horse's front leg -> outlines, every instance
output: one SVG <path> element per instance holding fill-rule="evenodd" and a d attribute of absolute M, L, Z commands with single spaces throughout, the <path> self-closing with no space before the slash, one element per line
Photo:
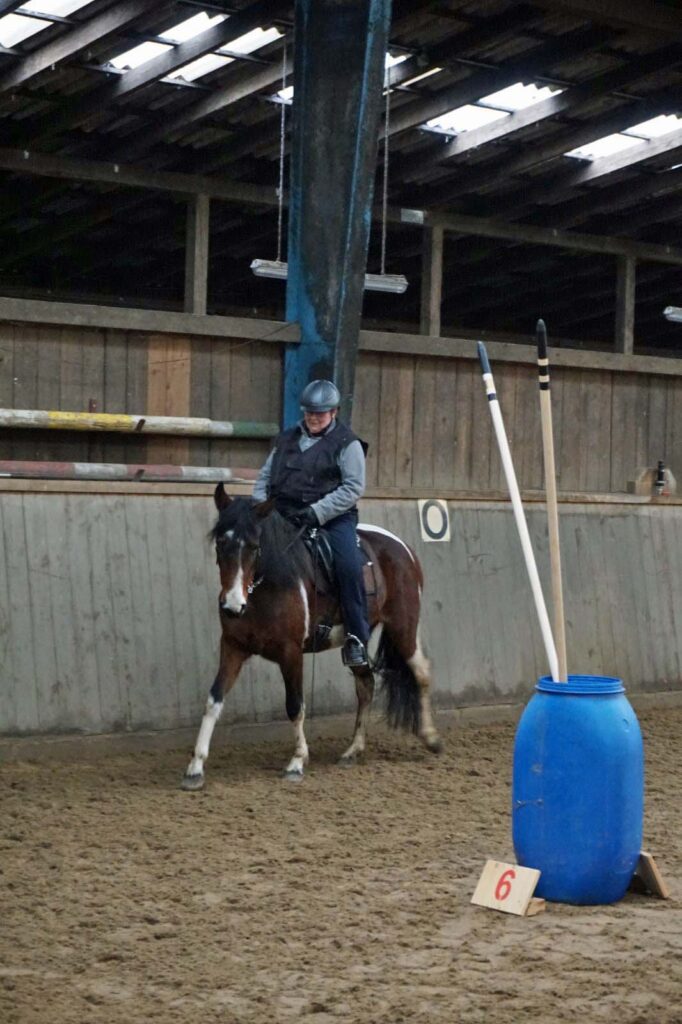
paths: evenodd
<path fill-rule="evenodd" d="M 358 705 L 354 731 L 351 743 L 347 750 L 340 757 L 339 764 L 343 766 L 353 766 L 364 752 L 365 748 L 365 728 L 374 691 L 374 677 L 372 671 L 367 667 L 353 669 Z"/>
<path fill-rule="evenodd" d="M 208 758 L 210 743 L 215 726 L 222 712 L 224 699 L 234 684 L 241 668 L 248 655 L 231 644 L 224 636 L 221 640 L 219 668 L 207 700 L 205 712 L 202 720 L 193 755 L 181 783 L 182 788 L 186 790 L 198 790 L 204 786 L 204 762 Z"/>
<path fill-rule="evenodd" d="M 294 727 L 295 743 L 295 751 L 284 772 L 284 777 L 289 781 L 299 781 L 303 778 L 304 768 L 309 758 L 308 746 L 304 735 L 305 705 L 303 699 L 303 654 L 301 648 L 290 645 L 283 654 L 280 660 L 280 665 L 286 689 L 286 709 L 288 717 Z"/>

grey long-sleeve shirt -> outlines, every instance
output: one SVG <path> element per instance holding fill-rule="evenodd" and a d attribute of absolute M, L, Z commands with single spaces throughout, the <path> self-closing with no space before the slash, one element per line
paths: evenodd
<path fill-rule="evenodd" d="M 312 505 L 316 515 L 321 525 L 352 508 L 365 491 L 365 455 L 360 441 L 354 440 L 340 452 L 337 460 L 341 475 L 341 483 L 337 488 Z M 275 448 L 268 457 L 260 472 L 253 489 L 253 498 L 258 501 L 266 500 L 269 485 Z M 299 444 L 301 451 L 305 451 L 320 440 L 320 436 L 310 436 L 301 423 L 302 428 Z M 336 419 L 328 429 L 336 429 Z"/>

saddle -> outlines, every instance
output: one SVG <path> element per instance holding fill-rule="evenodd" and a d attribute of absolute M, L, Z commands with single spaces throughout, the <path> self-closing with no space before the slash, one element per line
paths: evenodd
<path fill-rule="evenodd" d="M 335 596 L 338 588 L 336 571 L 332 549 L 326 534 L 321 530 L 306 531 L 303 537 L 304 542 L 310 553 L 314 569 L 314 587 L 321 596 Z M 367 598 L 374 597 L 382 604 L 385 593 L 385 584 L 370 543 L 364 538 L 357 535 L 358 548 L 363 560 L 363 578 Z"/>

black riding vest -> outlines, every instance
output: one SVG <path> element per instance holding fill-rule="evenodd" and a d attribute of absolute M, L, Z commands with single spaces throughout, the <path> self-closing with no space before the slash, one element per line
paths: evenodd
<path fill-rule="evenodd" d="M 338 487 L 342 481 L 338 458 L 342 450 L 355 440 L 360 440 L 349 427 L 337 421 L 335 428 L 324 435 L 314 444 L 302 452 L 299 445 L 302 429 L 300 425 L 283 432 L 277 438 L 267 495 L 275 499 L 278 510 L 284 512 L 313 504 Z M 364 450 L 367 445 L 361 441 Z"/>

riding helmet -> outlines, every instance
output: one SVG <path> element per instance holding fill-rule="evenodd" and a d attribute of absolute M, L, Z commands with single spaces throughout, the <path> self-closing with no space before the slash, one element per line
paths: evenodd
<path fill-rule="evenodd" d="M 341 400 L 340 392 L 334 383 L 328 380 L 313 380 L 302 390 L 300 397 L 300 405 L 304 412 L 327 412 L 339 407 Z"/>

